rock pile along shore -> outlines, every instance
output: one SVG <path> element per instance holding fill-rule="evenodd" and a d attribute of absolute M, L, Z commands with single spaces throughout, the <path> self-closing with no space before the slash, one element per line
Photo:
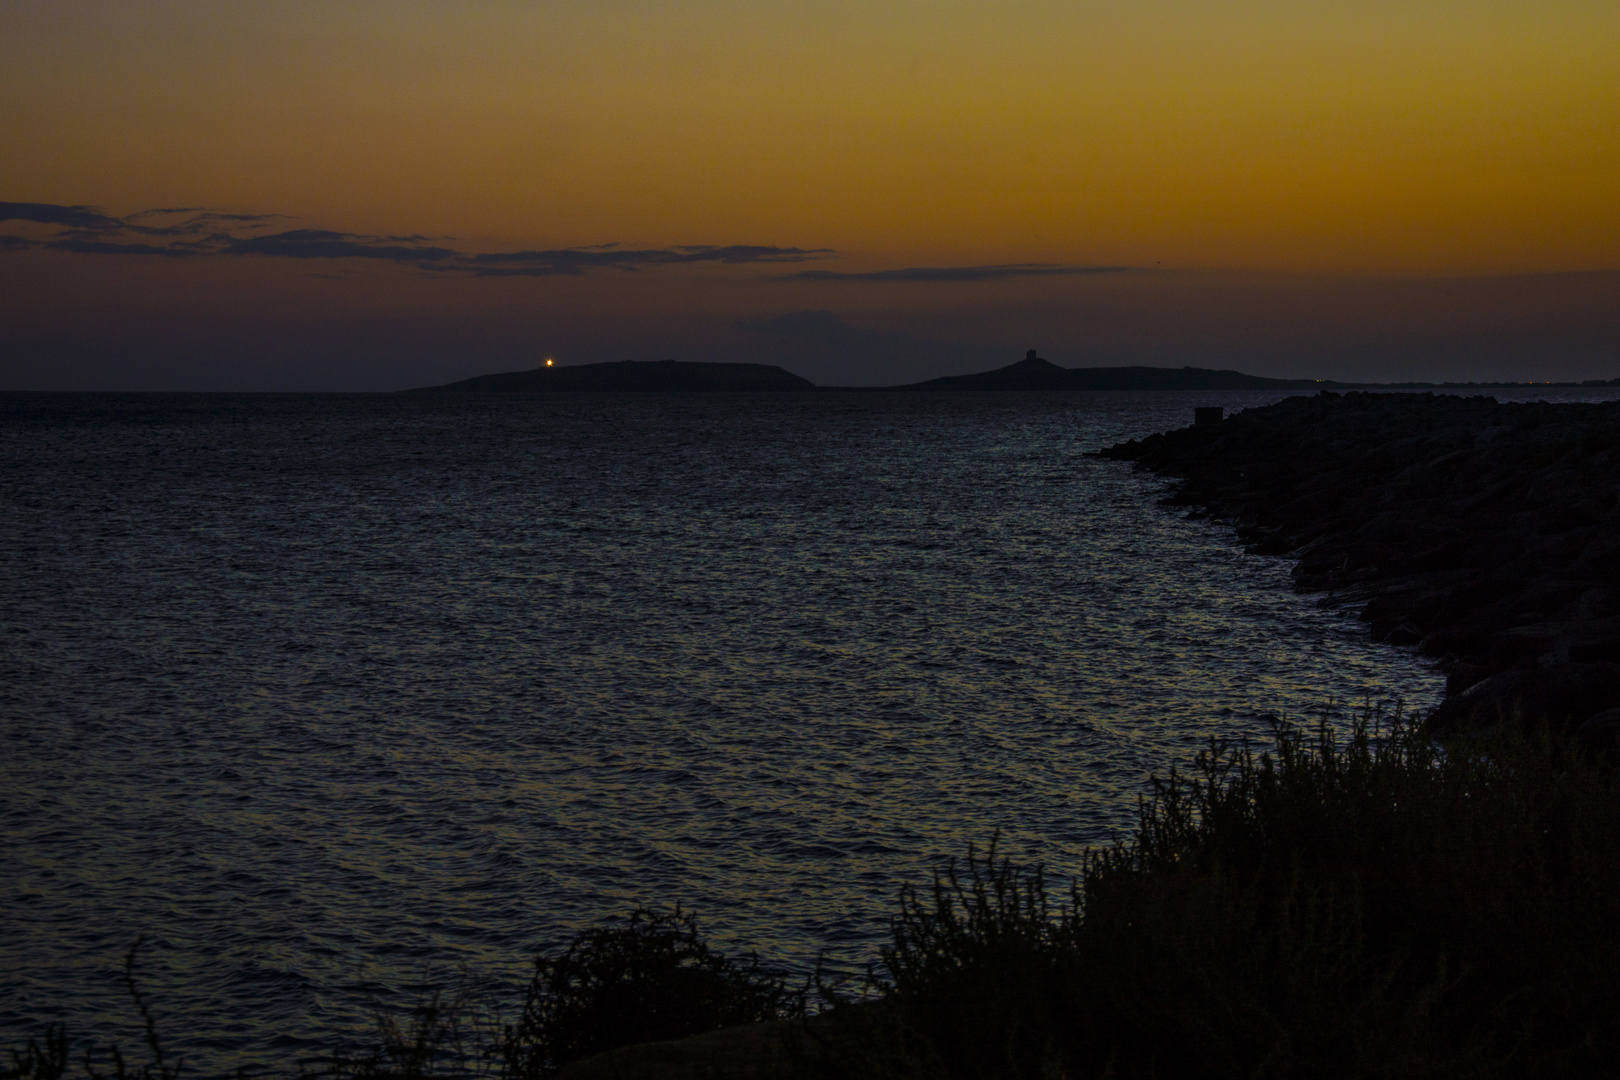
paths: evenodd
<path fill-rule="evenodd" d="M 1180 481 L 1168 501 L 1232 523 L 1252 552 L 1292 556 L 1297 590 L 1325 594 L 1322 605 L 1359 605 L 1375 639 L 1435 657 L 1448 675 L 1445 700 L 1427 718 L 1438 736 L 1510 721 L 1546 725 L 1594 745 L 1613 746 L 1620 738 L 1620 404 L 1499 403 L 1488 397 L 1323 392 L 1103 450 L 1099 456 L 1129 461 Z"/>

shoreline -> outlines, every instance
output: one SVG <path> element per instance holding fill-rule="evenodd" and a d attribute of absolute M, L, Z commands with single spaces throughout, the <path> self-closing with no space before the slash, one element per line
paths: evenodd
<path fill-rule="evenodd" d="M 1097 456 L 1128 462 L 1179 481 L 1166 503 L 1233 523 L 1249 551 L 1295 559 L 1292 573 L 1298 592 L 1322 594 L 1322 606 L 1355 606 L 1375 641 L 1415 649 L 1447 672 L 1446 697 L 1426 721 L 1434 735 L 1487 728 L 1504 721 L 1548 727 L 1594 746 L 1612 745 L 1620 731 L 1620 403 L 1500 403 L 1489 397 L 1322 392 L 1101 449 Z"/>

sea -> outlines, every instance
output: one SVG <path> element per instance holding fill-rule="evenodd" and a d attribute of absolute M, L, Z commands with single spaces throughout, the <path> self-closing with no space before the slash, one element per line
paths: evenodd
<path fill-rule="evenodd" d="M 1162 505 L 1166 481 L 1090 451 L 1189 423 L 1195 406 L 1258 407 L 1278 393 L 1115 393 L 664 395 L 0 395 L 0 1053 L 63 1023 L 74 1050 L 116 1043 L 142 1061 L 144 1003 L 171 1062 L 193 1077 L 292 1072 L 365 1047 L 377 1024 L 439 989 L 470 986 L 510 1017 L 539 955 L 642 905 L 693 912 L 710 944 L 790 973 L 856 974 L 880 955 L 900 895 L 973 850 L 1072 875 L 1090 848 L 1129 840 L 1151 778 L 1186 765 L 1213 740 L 1267 742 L 1277 718 L 1306 722 L 1370 707 L 1421 712 L 1439 701 L 1444 677 L 1415 653 L 1374 644 L 1353 614 L 1291 591 L 1288 560 L 1245 554 L 1229 527 Z"/>

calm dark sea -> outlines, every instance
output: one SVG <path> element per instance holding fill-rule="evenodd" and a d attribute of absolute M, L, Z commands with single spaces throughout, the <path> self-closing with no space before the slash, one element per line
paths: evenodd
<path fill-rule="evenodd" d="M 1243 555 L 1225 530 L 1156 506 L 1163 482 L 1083 452 L 1189 422 L 1195 404 L 1260 405 L 1276 394 L 1110 394 L 463 397 L 367 396 L 11 396 L 0 398 L 0 927 L 0 1049 L 63 1019 L 76 1039 L 140 1041 L 120 979 L 123 954 L 141 935 L 140 981 L 170 1045 L 196 1077 L 247 1066 L 285 1069 L 370 1030 L 373 1001 L 390 1008 L 467 967 L 515 1003 L 533 953 L 641 902 L 693 908 L 716 942 L 803 971 L 822 949 L 844 970 L 873 957 L 900 888 L 1000 831 L 1003 853 L 1072 869 L 1085 847 L 1128 835 L 1147 776 L 1188 759 L 1209 737 L 1264 736 L 1267 713 L 1305 716 L 1326 703 L 1398 698 L 1420 710 L 1437 701 L 1442 679 L 1412 655 L 1368 643 L 1363 625 L 1290 592 L 1287 561 Z"/>

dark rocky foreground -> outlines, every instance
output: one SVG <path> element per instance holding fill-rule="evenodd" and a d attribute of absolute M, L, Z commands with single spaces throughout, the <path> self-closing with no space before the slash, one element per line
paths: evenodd
<path fill-rule="evenodd" d="M 1620 733 L 1620 404 L 1503 404 L 1487 397 L 1323 392 L 1107 449 L 1100 456 L 1130 461 L 1181 481 L 1169 501 L 1233 522 L 1252 551 L 1295 557 L 1294 579 L 1300 592 L 1323 593 L 1322 605 L 1358 605 L 1376 640 L 1419 649 L 1448 671 L 1446 699 L 1428 718 L 1437 735 L 1488 726 L 1505 719 L 1548 724 L 1585 742 L 1608 746 Z"/>

